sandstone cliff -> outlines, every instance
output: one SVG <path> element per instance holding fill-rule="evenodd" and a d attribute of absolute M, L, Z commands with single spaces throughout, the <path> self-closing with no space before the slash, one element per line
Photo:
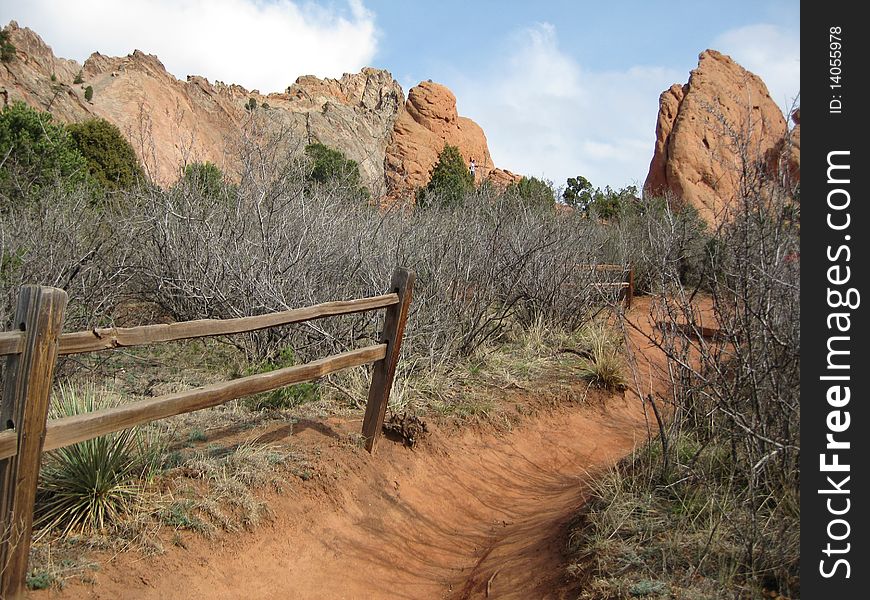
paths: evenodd
<path fill-rule="evenodd" d="M 363 181 L 376 196 L 402 197 L 428 181 L 428 174 L 445 142 L 458 146 L 467 161 L 474 157 L 478 165 L 478 180 L 488 176 L 503 186 L 518 177 L 494 167 L 484 133 L 476 123 L 456 114 L 456 99 L 447 88 L 427 81 L 412 89 L 406 104 L 402 88 L 387 71 L 370 68 L 335 79 L 321 79 L 311 76 L 301 76 L 283 93 L 265 94 L 191 75 L 183 82 L 170 75 L 157 57 L 137 50 L 125 57 L 109 57 L 95 52 L 81 65 L 74 61 L 58 58 L 36 33 L 12 21 L 6 29 L 18 53 L 14 60 L 0 64 L 0 103 L 22 100 L 36 108 L 52 112 L 59 120 L 71 122 L 99 116 L 115 124 L 129 139 L 150 177 L 159 184 L 171 183 L 180 175 L 182 165 L 195 161 L 211 161 L 230 173 L 238 169 L 236 143 L 250 130 L 281 132 L 291 150 L 300 150 L 315 140 L 339 150 L 359 163 Z M 87 85 L 94 89 L 90 103 L 84 96 Z M 84 83 L 73 83 L 80 71 Z M 258 108 L 246 107 L 253 98 Z"/>
<path fill-rule="evenodd" d="M 706 50 L 700 54 L 697 68 L 691 72 L 688 83 L 682 86 L 675 84 L 660 96 L 660 107 L 656 127 L 656 145 L 644 189 L 655 194 L 669 193 L 695 206 L 706 220 L 715 222 L 738 191 L 739 179 L 745 159 L 768 169 L 775 168 L 787 131 L 786 121 L 779 107 L 771 98 L 762 80 L 739 65 L 729 57 L 714 50 Z M 796 165 L 799 171 L 799 153 Z"/>

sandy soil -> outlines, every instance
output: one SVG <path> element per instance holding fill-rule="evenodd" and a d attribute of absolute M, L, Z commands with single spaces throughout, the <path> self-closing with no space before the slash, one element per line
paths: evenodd
<path fill-rule="evenodd" d="M 340 431 L 357 429 L 360 424 L 332 419 L 293 433 L 294 439 L 318 447 L 331 485 L 313 480 L 298 490 L 270 498 L 274 519 L 249 534 L 223 534 L 211 540 L 197 538 L 185 548 L 169 546 L 163 555 L 146 557 L 134 552 L 119 555 L 95 573 L 96 584 L 71 583 L 64 591 L 31 592 L 30 599 L 228 599 L 499 598 L 550 598 L 577 597 L 564 577 L 568 524 L 585 501 L 591 479 L 647 438 L 648 424 L 642 405 L 634 391 L 617 394 L 591 396 L 589 401 L 542 408 L 508 433 L 469 428 L 458 434 L 435 429 L 422 447 L 410 450 L 383 438 L 373 457 L 338 441 Z M 636 332 L 631 335 L 641 379 L 658 388 L 649 359 L 657 357 Z M 644 303 L 637 303 L 632 314 L 644 315 Z"/>

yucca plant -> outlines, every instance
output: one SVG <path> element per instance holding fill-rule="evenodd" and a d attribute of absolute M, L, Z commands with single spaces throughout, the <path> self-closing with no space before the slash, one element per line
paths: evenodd
<path fill-rule="evenodd" d="M 75 444 L 45 453 L 37 501 L 35 526 L 41 530 L 40 537 L 49 532 L 58 532 L 62 536 L 100 532 L 117 522 L 140 505 L 144 490 L 144 481 L 156 468 L 153 442 L 141 429 L 133 428 Z M 50 417 L 57 418 L 81 414 L 117 405 L 118 401 L 91 384 L 82 388 L 62 387 L 53 400 Z"/>

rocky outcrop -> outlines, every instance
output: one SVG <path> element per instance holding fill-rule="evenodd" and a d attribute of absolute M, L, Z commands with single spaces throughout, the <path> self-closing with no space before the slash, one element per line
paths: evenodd
<path fill-rule="evenodd" d="M 99 116 L 117 125 L 130 141 L 149 175 L 159 184 L 172 183 L 179 175 L 181 166 L 194 161 L 211 161 L 230 173 L 238 168 L 238 142 L 246 135 L 281 134 L 287 149 L 297 151 L 315 140 L 340 150 L 359 163 L 363 180 L 374 192 L 385 189 L 384 169 L 385 155 L 395 120 L 404 104 L 402 89 L 387 71 L 364 68 L 360 73 L 344 75 L 341 79 L 320 79 L 309 76 L 301 77 L 282 93 L 263 95 L 236 85 L 213 84 L 203 77 L 190 76 L 183 82 L 168 73 L 158 58 L 137 50 L 125 57 L 109 57 L 95 52 L 82 64 L 57 58 L 36 33 L 13 22 L 6 28 L 18 51 L 16 59 L 0 66 L 0 89 L 6 89 L 5 102 L 21 100 L 39 109 L 51 111 L 58 119 L 69 122 Z M 86 86 L 94 88 L 91 102 L 84 100 Z M 254 111 L 245 107 L 252 98 L 258 105 Z M 84 83 L 73 83 L 81 70 Z"/>
<path fill-rule="evenodd" d="M 670 194 L 696 207 L 705 219 L 712 222 L 718 220 L 739 189 L 739 179 L 744 166 L 760 166 L 768 170 L 777 163 L 776 157 L 787 133 L 786 122 L 781 110 L 771 98 L 762 80 L 739 65 L 729 57 L 714 50 L 706 50 L 700 54 L 697 68 L 692 71 L 687 85 L 676 84 L 660 95 L 655 149 L 644 188 L 655 195 Z"/>
<path fill-rule="evenodd" d="M 265 99 L 271 106 L 277 107 L 285 124 L 308 142 L 317 141 L 340 150 L 359 164 L 363 180 L 375 196 L 381 196 L 386 189 L 384 169 L 387 148 L 395 122 L 404 103 L 404 95 L 401 87 L 386 70 L 366 68 L 357 74 L 346 74 L 340 79 L 320 79 L 310 76 L 301 77 L 283 94 L 273 94 Z"/>
<path fill-rule="evenodd" d="M 13 61 L 0 63 L 0 103 L 21 100 L 38 109 L 50 111 L 59 120 L 71 122 L 99 116 L 115 124 L 130 141 L 150 178 L 163 185 L 175 181 L 186 163 L 210 160 L 228 173 L 239 172 L 239 142 L 251 136 L 280 136 L 283 150 L 299 153 L 308 143 L 319 142 L 339 150 L 359 164 L 363 181 L 376 197 L 389 193 L 394 198 L 427 183 L 429 172 L 446 142 L 458 146 L 466 162 L 475 157 L 479 181 L 487 177 L 503 186 L 519 178 L 515 174 L 494 168 L 483 131 L 476 123 L 457 114 L 455 97 L 446 87 L 426 81 L 411 90 L 407 103 L 401 87 L 387 71 L 370 68 L 332 80 L 302 75 L 282 93 L 265 94 L 191 75 L 183 82 L 170 75 L 157 57 L 137 50 L 125 57 L 109 57 L 95 52 L 82 64 L 58 58 L 36 33 L 13 22 L 5 28 L 18 53 Z M 85 88 L 93 87 L 93 99 L 85 101 Z M 83 83 L 73 83 L 81 71 Z M 252 111 L 248 106 L 252 100 L 257 104 Z"/>
<path fill-rule="evenodd" d="M 16 46 L 16 55 L 13 60 L 0 62 L 0 89 L 4 103 L 20 100 L 43 110 L 49 110 L 58 118 L 64 121 L 74 121 L 87 118 L 91 113 L 83 97 L 83 89 L 77 91 L 72 84 L 81 68 L 75 61 L 57 58 L 50 49 L 34 31 L 21 27 L 13 20 L 5 29 L 9 35 L 9 41 Z"/>
<path fill-rule="evenodd" d="M 456 146 L 467 164 L 473 158 L 477 166 L 475 177 L 478 183 L 488 179 L 503 187 L 521 177 L 507 171 L 495 168 L 483 129 L 472 120 L 458 115 L 455 96 L 447 87 L 431 81 L 426 81 L 411 89 L 404 107 L 395 122 L 392 134 L 392 141 L 387 149 L 385 168 L 388 189 L 392 198 L 410 197 L 416 188 L 424 186 L 428 183 L 430 172 L 445 144 Z"/>

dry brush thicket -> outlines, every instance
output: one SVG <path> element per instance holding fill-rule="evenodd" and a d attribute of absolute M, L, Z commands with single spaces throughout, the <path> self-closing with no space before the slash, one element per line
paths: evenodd
<path fill-rule="evenodd" d="M 529 324 L 541 318 L 550 324 L 576 328 L 589 319 L 602 298 L 588 285 L 594 274 L 576 265 L 622 261 L 621 249 L 610 241 L 605 227 L 576 215 L 525 203 L 486 188 L 470 194 L 460 206 L 434 206 L 420 211 L 397 205 L 386 210 L 361 201 L 339 181 L 315 185 L 306 177 L 310 164 L 273 145 L 265 149 L 250 142 L 240 145 L 241 180 L 221 186 L 220 193 L 184 180 L 172 187 L 145 186 L 92 203 L 87 190 L 46 189 L 0 215 L 0 321 L 8 325 L 19 284 L 36 283 L 63 287 L 70 295 L 66 331 L 120 323 L 145 302 L 167 318 L 178 320 L 248 316 L 321 302 L 383 293 L 393 267 L 400 265 L 415 270 L 417 281 L 404 350 L 431 365 L 470 353 L 481 344 L 498 338 L 509 324 Z M 376 336 L 376 314 L 316 321 L 299 327 L 262 332 L 237 341 L 255 361 L 273 357 L 288 344 L 300 359 L 339 350 Z"/>
<path fill-rule="evenodd" d="M 646 373 L 633 372 L 634 384 L 652 407 L 649 444 L 627 459 L 598 486 L 596 498 L 576 538 L 579 554 L 594 557 L 573 567 L 586 576 L 592 598 L 612 598 L 633 596 L 751 598 L 763 590 L 799 597 L 800 305 L 800 191 L 785 171 L 770 167 L 785 164 L 752 151 L 750 124 L 740 130 L 722 125 L 740 160 L 740 187 L 720 224 L 688 245 L 682 223 L 669 212 L 634 231 L 646 239 L 636 245 L 653 251 L 646 257 L 652 285 L 664 293 L 651 303 L 650 319 L 659 325 L 652 339 L 668 358 L 664 374 L 672 383 L 672 394 L 662 398 L 644 393 Z"/>

